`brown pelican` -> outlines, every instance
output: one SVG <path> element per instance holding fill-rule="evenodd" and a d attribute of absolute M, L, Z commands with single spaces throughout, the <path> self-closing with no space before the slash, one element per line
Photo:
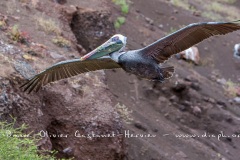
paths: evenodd
<path fill-rule="evenodd" d="M 36 75 L 21 86 L 26 91 L 30 92 L 33 90 L 38 91 L 43 86 L 51 82 L 66 78 L 87 72 L 104 69 L 123 68 L 127 72 L 134 74 L 141 78 L 162 82 L 166 79 L 171 77 L 174 71 L 174 66 L 165 67 L 159 64 L 163 63 L 173 55 L 185 50 L 194 45 L 214 35 L 223 35 L 240 29 L 240 20 L 232 22 L 215 22 L 193 23 L 167 36 L 162 38 L 151 44 L 141 49 L 129 51 L 123 51 L 125 47 L 127 38 L 124 36 L 119 34 L 115 35 L 99 47 L 79 59 L 69 60 L 57 63 Z"/>

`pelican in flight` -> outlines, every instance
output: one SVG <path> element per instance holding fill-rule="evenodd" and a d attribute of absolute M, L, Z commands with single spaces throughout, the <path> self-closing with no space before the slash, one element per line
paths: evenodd
<path fill-rule="evenodd" d="M 170 78 L 173 74 L 174 70 L 174 66 L 167 66 L 161 65 L 173 55 L 185 50 L 194 45 L 214 35 L 223 35 L 240 29 L 240 20 L 232 22 L 215 22 L 193 23 L 169 35 L 164 37 L 145 47 L 137 50 L 124 51 L 126 44 L 127 37 L 119 34 L 115 35 L 103 44 L 84 56 L 78 59 L 64 61 L 57 63 L 36 75 L 22 85 L 24 91 L 28 91 L 29 93 L 34 90 L 37 92 L 41 87 L 51 82 L 70 77 L 86 72 L 105 69 L 121 68 L 128 72 L 136 75 L 141 78 L 162 82 L 166 79 Z"/>

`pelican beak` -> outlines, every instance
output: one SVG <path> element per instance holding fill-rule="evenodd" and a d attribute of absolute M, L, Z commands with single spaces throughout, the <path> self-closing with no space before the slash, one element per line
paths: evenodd
<path fill-rule="evenodd" d="M 83 60 L 96 59 L 106 55 L 110 55 L 108 54 L 119 51 L 124 47 L 124 45 L 121 40 L 114 41 L 111 39 L 110 39 L 104 43 L 100 46 L 95 49 L 89 53 L 85 55 L 82 58 L 81 56 L 81 60 Z"/>

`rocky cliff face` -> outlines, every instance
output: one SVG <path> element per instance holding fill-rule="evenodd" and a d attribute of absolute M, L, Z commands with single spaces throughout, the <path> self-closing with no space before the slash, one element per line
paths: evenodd
<path fill-rule="evenodd" d="M 98 11 L 98 7 L 92 8 L 83 2 L 79 1 L 71 1 L 70 4 L 65 1 L 37 1 L 4 1 L 0 2 L 0 20 L 5 24 L 0 30 L 1 34 L 0 47 L 1 68 L 0 71 L 0 104 L 1 120 L 11 120 L 10 115 L 17 119 L 17 124 L 25 123 L 29 126 L 28 131 L 32 131 L 40 134 L 42 138 L 37 145 L 42 149 L 54 149 L 58 151 L 57 157 L 75 157 L 75 159 L 122 159 L 124 155 L 124 144 L 123 137 L 119 136 L 113 136 L 109 138 L 100 138 L 95 135 L 109 135 L 113 133 L 117 134 L 121 132 L 122 126 L 119 116 L 114 109 L 110 100 L 111 95 L 106 86 L 104 72 L 87 73 L 71 79 L 61 81 L 47 86 L 38 93 L 27 94 L 22 92 L 19 87 L 24 81 L 35 73 L 35 70 L 39 71 L 58 61 L 80 57 L 80 54 L 84 54 L 91 49 L 97 46 L 114 34 L 114 29 L 112 23 L 109 19 L 109 12 L 107 8 L 102 8 Z M 24 38 L 24 42 L 19 40 Z M 101 5 L 106 2 L 102 1 Z M 91 9 L 83 9 L 89 7 Z"/>
<path fill-rule="evenodd" d="M 124 16 L 126 21 L 117 32 L 128 37 L 127 49 L 136 49 L 141 48 L 177 29 L 194 22 L 213 21 L 205 16 L 211 16 L 212 10 L 208 6 L 223 7 L 224 14 L 217 12 L 222 21 L 228 21 L 225 11 L 233 11 L 239 13 L 240 2 L 212 1 L 202 0 L 200 4 L 198 0 L 176 2 L 161 0 L 131 0 L 129 14 L 122 13 L 118 6 L 113 5 L 111 0 L 10 0 L 1 0 L 0 5 L 0 103 L 1 120 L 11 120 L 10 115 L 16 116 L 18 125 L 24 123 L 29 124 L 29 131 L 41 134 L 42 138 L 37 145 L 42 149 L 54 149 L 59 151 L 58 157 L 75 157 L 75 159 L 92 159 L 101 160 L 124 159 L 124 154 L 129 159 L 136 160 L 169 160 L 176 159 L 180 160 L 191 159 L 197 160 L 208 159 L 239 159 L 240 134 L 239 81 L 240 77 L 239 72 L 240 61 L 233 57 L 233 46 L 239 42 L 239 32 L 234 33 L 209 39 L 198 45 L 200 59 L 200 63 L 196 66 L 182 60 L 170 59 L 167 63 L 174 66 L 176 70 L 174 76 L 166 82 L 161 84 L 140 79 L 121 70 L 105 71 L 83 74 L 76 77 L 50 84 L 37 93 L 28 94 L 21 91 L 19 87 L 27 78 L 59 61 L 76 58 L 94 48 L 114 34 L 114 30 L 109 17 L 115 19 Z M 126 131 L 133 134 L 155 135 L 155 137 L 145 138 L 139 137 L 127 138 L 120 135 Z M 115 104 L 122 114 L 118 115 L 114 109 Z M 110 138 L 92 137 L 95 135 L 109 136 Z M 121 123 L 119 116 L 130 123 Z M 129 144 L 126 148 L 124 143 Z"/>

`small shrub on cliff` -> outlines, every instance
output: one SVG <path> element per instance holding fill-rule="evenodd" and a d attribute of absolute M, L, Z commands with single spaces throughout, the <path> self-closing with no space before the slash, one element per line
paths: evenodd
<path fill-rule="evenodd" d="M 52 40 L 52 42 L 60 47 L 64 47 L 69 48 L 71 45 L 70 41 L 61 36 L 58 36 Z"/>
<path fill-rule="evenodd" d="M 240 84 L 235 83 L 229 80 L 228 82 L 227 80 L 227 82 L 224 88 L 225 88 L 225 90 L 227 94 L 227 95 L 234 96 L 234 97 L 238 95 L 240 92 Z"/>
<path fill-rule="evenodd" d="M 125 23 L 125 17 L 118 17 L 114 23 L 114 27 L 117 29 L 119 29 L 121 26 L 122 25 Z"/>
<path fill-rule="evenodd" d="M 18 25 L 14 25 L 9 31 L 8 34 L 11 40 L 15 41 L 16 42 L 22 43 L 23 44 L 27 44 L 29 43 L 29 39 L 30 39 L 28 34 L 29 33 L 20 31 Z"/>
<path fill-rule="evenodd" d="M 42 17 L 38 18 L 37 19 L 37 25 L 39 29 L 41 29 L 48 34 L 54 33 L 58 35 L 61 33 L 61 30 L 58 24 L 54 21 L 53 20 Z"/>
<path fill-rule="evenodd" d="M 120 116 L 125 123 L 130 124 L 133 120 L 132 115 L 131 117 L 132 111 L 127 108 L 124 104 L 122 105 L 121 106 L 118 102 L 115 107 Z"/>
<path fill-rule="evenodd" d="M 113 4 L 114 2 L 115 4 L 120 6 L 122 14 L 125 14 L 122 16 L 117 17 L 117 18 L 114 23 L 115 30 L 116 29 L 118 29 L 125 23 L 126 19 L 125 17 L 126 15 L 129 11 L 129 5 L 126 0 L 112 0 Z"/>
<path fill-rule="evenodd" d="M 115 4 L 120 6 L 121 8 L 121 12 L 125 14 L 127 14 L 129 11 L 129 4 L 125 1 L 127 0 L 112 0 Z"/>
<path fill-rule="evenodd" d="M 5 30 L 7 27 L 7 25 L 5 21 L 1 20 L 0 21 L 0 30 Z"/>

